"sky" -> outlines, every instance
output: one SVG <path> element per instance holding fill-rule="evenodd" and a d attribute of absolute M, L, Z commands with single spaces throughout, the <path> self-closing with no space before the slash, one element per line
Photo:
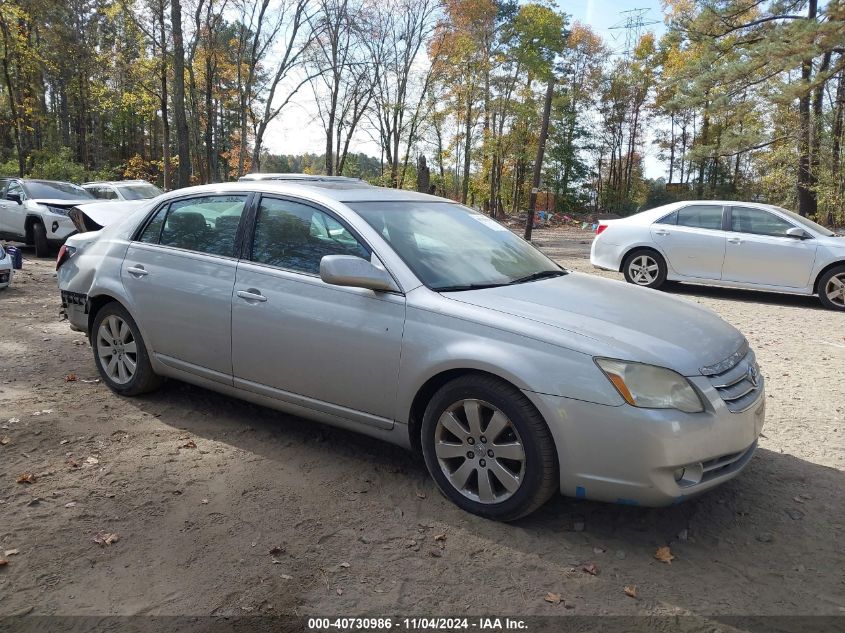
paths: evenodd
<path fill-rule="evenodd" d="M 642 10 L 643 20 L 648 24 L 643 28 L 659 34 L 663 31 L 661 0 L 559 0 L 557 4 L 571 19 L 589 25 L 603 37 L 610 48 L 618 52 L 625 50 L 625 33 L 623 27 L 631 14 L 626 11 Z M 313 94 L 309 86 L 305 85 L 285 110 L 268 127 L 263 143 L 271 154 L 298 154 L 307 153 L 322 154 L 325 150 L 325 136 L 313 103 Z M 644 162 L 645 176 L 652 178 L 663 176 L 665 169 L 658 161 L 650 143 L 646 142 Z M 359 133 L 350 150 L 356 152 L 362 152 L 375 157 L 380 153 L 378 145 L 365 133 Z"/>

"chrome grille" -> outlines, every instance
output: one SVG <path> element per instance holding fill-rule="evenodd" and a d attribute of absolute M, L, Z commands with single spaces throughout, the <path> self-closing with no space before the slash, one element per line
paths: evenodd
<path fill-rule="evenodd" d="M 708 368 L 702 368 L 702 373 L 707 376 L 730 411 L 736 413 L 744 411 L 751 407 L 757 400 L 763 385 L 763 379 L 759 371 L 754 352 L 745 344 L 739 351 L 724 361 Z"/>

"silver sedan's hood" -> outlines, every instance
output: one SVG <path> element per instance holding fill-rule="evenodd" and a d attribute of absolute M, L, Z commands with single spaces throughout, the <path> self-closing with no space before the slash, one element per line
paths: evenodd
<path fill-rule="evenodd" d="M 698 375 L 700 368 L 719 362 L 734 353 L 744 342 L 743 334 L 708 309 L 661 292 L 641 288 L 625 283 L 577 273 L 571 273 L 565 276 L 538 281 L 494 288 L 444 294 L 448 298 L 534 322 L 525 326 L 532 338 L 548 338 L 551 343 L 561 344 L 561 334 L 572 333 L 572 348 L 589 354 L 643 362 L 671 368 L 687 376 Z M 555 328 L 545 336 L 543 328 Z"/>

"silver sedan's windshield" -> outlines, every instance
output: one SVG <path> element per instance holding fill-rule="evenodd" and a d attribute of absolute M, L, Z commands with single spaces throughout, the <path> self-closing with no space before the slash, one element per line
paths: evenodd
<path fill-rule="evenodd" d="M 362 202 L 346 203 L 385 239 L 425 285 L 437 291 L 455 291 L 505 285 L 565 274 L 562 269 L 532 246 L 492 219 L 455 203 L 419 201 L 393 201 L 389 202 Z"/>

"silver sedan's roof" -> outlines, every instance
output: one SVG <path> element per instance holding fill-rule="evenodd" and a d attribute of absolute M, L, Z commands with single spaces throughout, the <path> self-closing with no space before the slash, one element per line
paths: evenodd
<path fill-rule="evenodd" d="M 454 202 L 447 199 L 413 191 L 373 186 L 361 181 L 315 180 L 311 181 L 259 180 L 222 183 L 203 185 L 180 189 L 165 194 L 168 198 L 201 193 L 254 191 L 258 192 L 288 194 L 318 200 L 322 199 L 343 203 L 381 201 L 409 201 Z"/>

